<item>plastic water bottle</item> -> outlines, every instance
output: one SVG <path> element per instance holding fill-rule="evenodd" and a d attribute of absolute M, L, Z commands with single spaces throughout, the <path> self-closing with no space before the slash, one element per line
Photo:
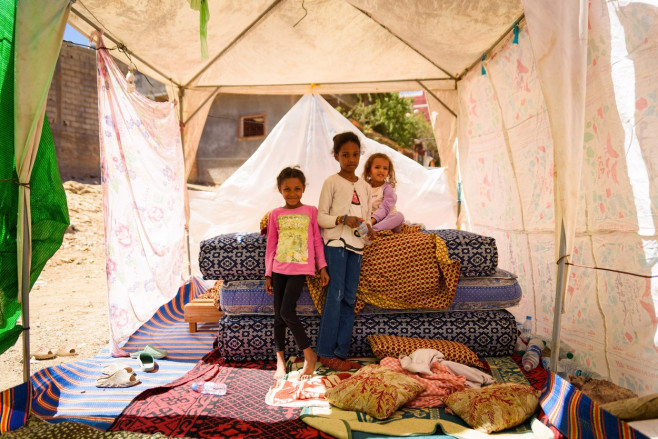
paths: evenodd
<path fill-rule="evenodd" d="M 544 346 L 544 342 L 538 338 L 532 338 L 529 342 L 525 353 L 522 358 L 522 362 L 523 368 L 527 371 L 534 369 L 538 366 L 541 358 L 541 352 Z"/>
<path fill-rule="evenodd" d="M 217 395 L 221 396 L 226 394 L 227 388 L 225 383 L 209 382 L 196 382 L 192 383 L 191 388 L 198 393 L 207 394 Z"/>
<path fill-rule="evenodd" d="M 354 235 L 363 239 L 365 245 L 368 245 L 372 243 L 367 237 L 368 231 L 369 231 L 368 226 L 368 224 L 364 221 L 358 224 L 360 225 L 354 231 Z"/>
<path fill-rule="evenodd" d="M 601 375 L 595 372 L 582 367 L 577 363 L 570 359 L 562 359 L 558 361 L 557 369 L 558 375 L 563 378 L 567 378 L 569 376 L 580 376 L 599 379 L 604 379 Z"/>
<path fill-rule="evenodd" d="M 526 316 L 526 319 L 521 326 L 521 339 L 526 343 L 528 343 L 531 337 L 532 329 L 532 317 L 530 316 Z"/>
<path fill-rule="evenodd" d="M 514 352 L 520 355 L 522 355 L 526 352 L 527 344 L 520 338 L 522 337 L 517 337 L 517 340 L 515 345 Z"/>

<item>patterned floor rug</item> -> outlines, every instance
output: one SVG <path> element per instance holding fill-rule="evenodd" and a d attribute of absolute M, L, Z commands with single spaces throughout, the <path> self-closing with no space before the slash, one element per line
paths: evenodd
<path fill-rule="evenodd" d="M 332 437 L 305 424 L 299 417 L 299 408 L 274 407 L 265 405 L 265 397 L 274 380 L 275 363 L 270 361 L 237 363 L 223 362 L 216 350 L 206 356 L 199 365 L 182 377 L 166 386 L 147 390 L 137 396 L 110 427 L 110 432 L 120 430 L 144 433 L 162 433 L 168 436 L 187 436 L 203 438 L 226 438 L 247 437 L 267 439 L 296 438 L 302 439 L 327 438 Z M 191 382 L 209 381 L 226 383 L 227 395 L 220 396 L 197 393 L 191 389 Z"/>

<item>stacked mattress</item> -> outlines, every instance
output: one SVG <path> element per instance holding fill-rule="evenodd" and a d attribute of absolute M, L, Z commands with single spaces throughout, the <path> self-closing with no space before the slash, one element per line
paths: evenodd
<path fill-rule="evenodd" d="M 521 298 L 521 291 L 515 275 L 497 268 L 497 250 L 493 238 L 457 230 L 423 231 L 436 234 L 445 241 L 451 259 L 459 259 L 461 273 L 454 300 L 448 309 L 440 310 L 427 309 L 393 310 L 367 305 L 355 318 L 350 356 L 373 356 L 366 339 L 368 335 L 375 334 L 441 339 L 461 342 L 481 356 L 498 356 L 512 354 L 517 332 L 515 319 L 505 308 L 517 305 Z M 220 320 L 217 344 L 225 359 L 239 361 L 275 359 L 273 340 L 273 299 L 264 289 L 264 259 L 266 243 L 265 237 L 255 233 L 226 234 L 202 242 L 199 262 L 205 279 L 223 279 L 220 295 L 220 308 L 226 313 Z M 306 287 L 298 301 L 297 311 L 314 346 L 319 327 L 320 318 Z M 299 355 L 293 336 L 287 333 L 287 355 Z"/>

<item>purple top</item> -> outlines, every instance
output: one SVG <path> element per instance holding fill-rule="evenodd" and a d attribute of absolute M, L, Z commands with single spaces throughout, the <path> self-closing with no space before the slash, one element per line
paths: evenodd
<path fill-rule="evenodd" d="M 396 205 L 397 197 L 395 190 L 389 183 L 384 183 L 382 186 L 383 193 L 382 200 L 379 206 L 371 215 L 372 219 L 373 218 L 379 223 L 393 211 Z"/>
<path fill-rule="evenodd" d="M 314 275 L 316 266 L 320 269 L 327 266 L 324 255 L 324 247 L 317 220 L 317 208 L 304 205 L 295 209 L 279 208 L 273 209 L 269 215 L 267 231 L 267 242 L 265 260 L 266 276 L 271 276 L 273 272 L 289 275 Z"/>

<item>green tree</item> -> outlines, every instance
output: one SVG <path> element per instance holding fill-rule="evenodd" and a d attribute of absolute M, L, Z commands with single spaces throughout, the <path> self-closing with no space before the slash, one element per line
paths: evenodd
<path fill-rule="evenodd" d="M 337 110 L 350 119 L 354 120 L 362 126 L 364 134 L 378 141 L 377 134 L 387 137 L 401 147 L 413 147 L 416 139 L 422 139 L 425 149 L 430 149 L 436 151 L 436 144 L 431 126 L 422 115 L 413 113 L 412 99 L 401 97 L 396 93 L 357 95 L 358 103 L 352 108 L 348 110 L 338 107 Z"/>

